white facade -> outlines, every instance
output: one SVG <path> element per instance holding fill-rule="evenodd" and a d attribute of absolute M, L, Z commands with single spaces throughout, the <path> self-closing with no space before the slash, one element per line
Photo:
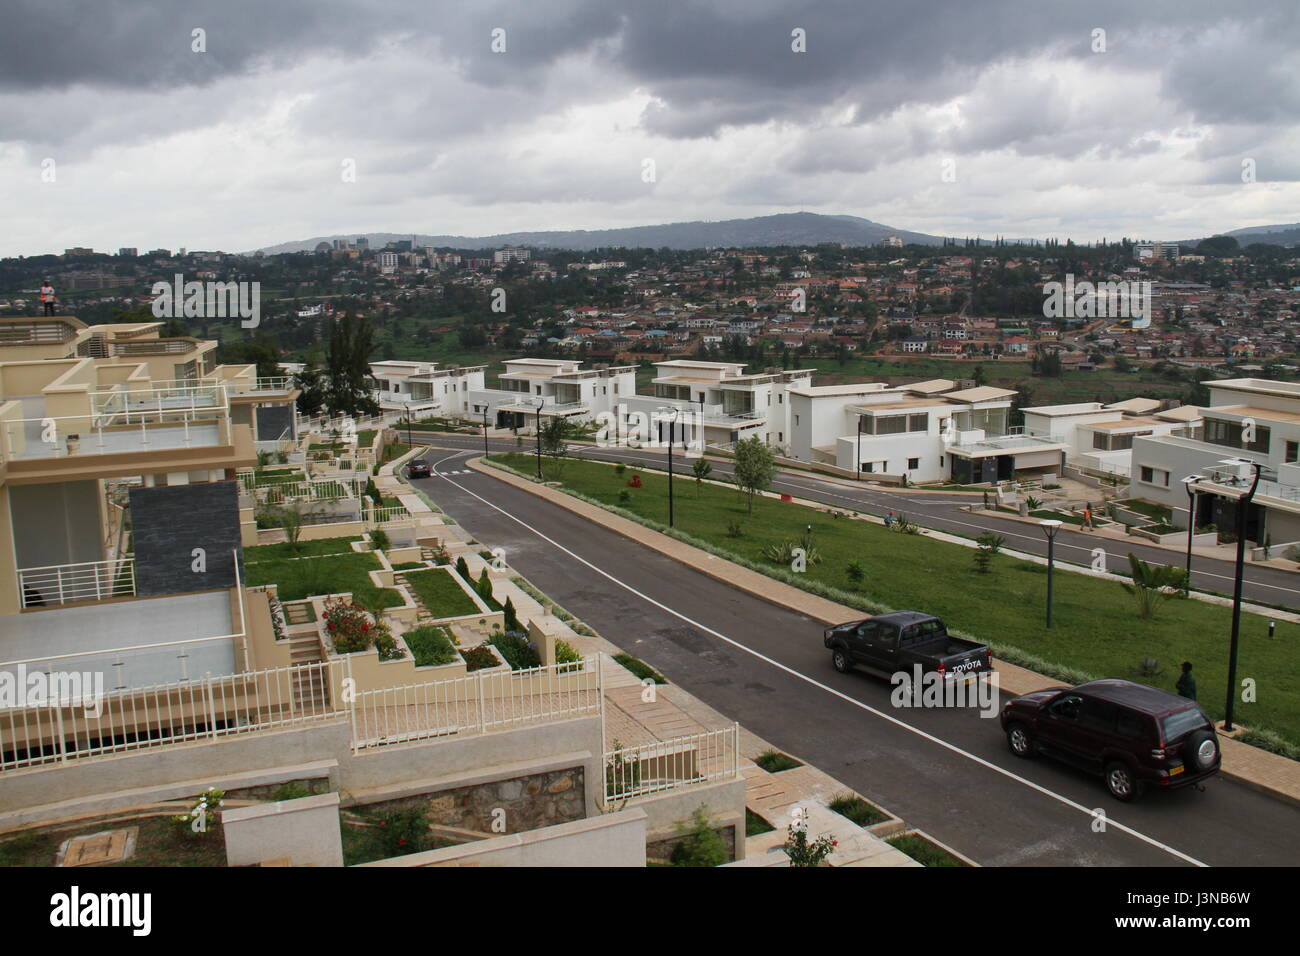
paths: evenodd
<path fill-rule="evenodd" d="M 422 415 L 459 416 L 467 413 L 469 393 L 483 387 L 485 366 L 468 367 L 452 366 L 440 369 L 436 363 L 395 361 L 383 361 L 370 364 L 371 375 L 375 383 L 374 397 L 383 410 L 398 410 Z"/>
<path fill-rule="evenodd" d="M 1171 506 L 1175 526 L 1187 527 L 1189 500 L 1183 478 L 1197 475 L 1198 526 L 1211 523 L 1226 531 L 1235 530 L 1235 499 L 1248 488 L 1254 474 L 1249 462 L 1261 465 L 1261 480 L 1247 517 L 1247 539 L 1261 545 L 1266 539 L 1275 548 L 1300 542 L 1300 383 L 1252 379 L 1235 379 L 1207 382 L 1211 405 L 1201 409 L 1203 421 L 1198 439 L 1158 435 L 1133 441 L 1131 495 Z"/>
<path fill-rule="evenodd" d="M 1200 411 L 1194 407 L 1161 408 L 1161 403 L 1153 399 L 1138 398 L 1106 405 L 1093 402 L 1023 408 L 1025 433 L 1063 443 L 1067 446 L 1067 463 L 1091 471 L 1128 477 L 1132 445 L 1140 437 L 1167 435 L 1193 438 L 1201 422 Z"/>
<path fill-rule="evenodd" d="M 491 422 L 503 427 L 530 425 L 540 406 L 542 416 L 558 415 L 580 421 L 594 420 L 598 414 L 614 410 L 620 401 L 635 394 L 636 367 L 626 366 L 583 370 L 578 359 L 512 359 L 505 363 L 506 369 L 499 377 L 497 388 L 486 388 L 481 381 L 467 393 L 465 414 L 478 420 L 486 410 Z"/>

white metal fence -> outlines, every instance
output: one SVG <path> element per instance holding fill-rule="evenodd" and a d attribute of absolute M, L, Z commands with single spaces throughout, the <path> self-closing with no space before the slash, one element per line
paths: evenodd
<path fill-rule="evenodd" d="M 353 705 L 353 745 L 356 750 L 452 734 L 477 733 L 599 713 L 601 686 L 598 658 L 587 658 L 579 669 L 573 664 L 559 664 L 515 671 L 496 670 L 480 671 L 462 678 L 358 692 Z"/>
<path fill-rule="evenodd" d="M 133 596 L 136 590 L 134 556 L 127 556 L 110 560 L 18 569 L 21 605 L 25 608 L 56 605 L 84 601 L 100 601 L 112 598 Z"/>
<path fill-rule="evenodd" d="M 79 682 L 77 695 L 59 694 L 47 701 L 0 709 L 0 771 L 66 763 L 73 760 L 349 718 L 355 751 L 452 734 L 481 733 L 600 713 L 600 671 L 596 658 L 517 671 L 489 670 L 464 677 L 348 694 L 351 662 L 338 658 L 326 661 L 105 692 L 93 702 L 84 700 L 88 681 Z"/>
<path fill-rule="evenodd" d="M 605 774 L 604 799 L 606 805 L 648 795 L 737 777 L 739 773 L 738 723 L 732 727 L 612 750 L 604 755 Z"/>
<path fill-rule="evenodd" d="M 136 688 L 105 694 L 94 707 L 64 699 L 63 704 L 0 709 L 0 771 L 65 762 L 70 760 L 249 733 L 341 717 L 347 713 L 333 697 L 330 668 L 340 669 L 338 662 L 321 662 Z"/>

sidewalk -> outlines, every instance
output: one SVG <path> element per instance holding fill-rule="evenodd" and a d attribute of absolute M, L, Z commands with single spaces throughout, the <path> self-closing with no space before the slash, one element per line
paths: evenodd
<path fill-rule="evenodd" d="M 830 625 L 861 617 L 861 611 L 818 596 L 740 566 L 552 488 L 483 464 L 479 458 L 469 460 L 467 466 L 527 491 L 733 587 Z M 1224 776 L 1300 806 L 1300 763 L 1220 735 Z M 1014 696 L 1061 684 L 1036 672 L 1000 661 L 996 664 L 1001 688 Z"/>

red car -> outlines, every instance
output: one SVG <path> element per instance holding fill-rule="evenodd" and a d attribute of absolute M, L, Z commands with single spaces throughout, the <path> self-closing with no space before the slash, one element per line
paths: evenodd
<path fill-rule="evenodd" d="M 1111 795 L 1122 801 L 1136 800 L 1148 785 L 1168 790 L 1197 785 L 1220 770 L 1221 754 L 1214 726 L 1195 701 L 1142 684 L 1118 679 L 1104 679 L 1083 684 L 1073 689 L 1055 688 L 1030 693 L 1006 702 L 999 716 L 1012 752 L 1025 759 L 1043 753 L 1103 776 Z"/>

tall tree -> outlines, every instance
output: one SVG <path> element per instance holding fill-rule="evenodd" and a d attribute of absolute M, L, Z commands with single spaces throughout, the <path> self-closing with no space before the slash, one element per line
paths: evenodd
<path fill-rule="evenodd" d="M 301 390 L 297 402 L 297 409 L 300 414 L 310 417 L 318 414 L 325 406 L 327 395 L 326 383 L 323 373 L 313 358 L 309 357 L 304 366 L 303 370 L 294 376 L 294 385 Z"/>
<path fill-rule="evenodd" d="M 347 313 L 332 324 L 326 351 L 326 371 L 328 380 L 326 396 L 326 404 L 332 414 L 344 413 L 349 415 L 376 414 L 380 409 L 371 394 L 370 383 L 369 357 L 374 349 L 374 331 L 370 320 Z"/>

